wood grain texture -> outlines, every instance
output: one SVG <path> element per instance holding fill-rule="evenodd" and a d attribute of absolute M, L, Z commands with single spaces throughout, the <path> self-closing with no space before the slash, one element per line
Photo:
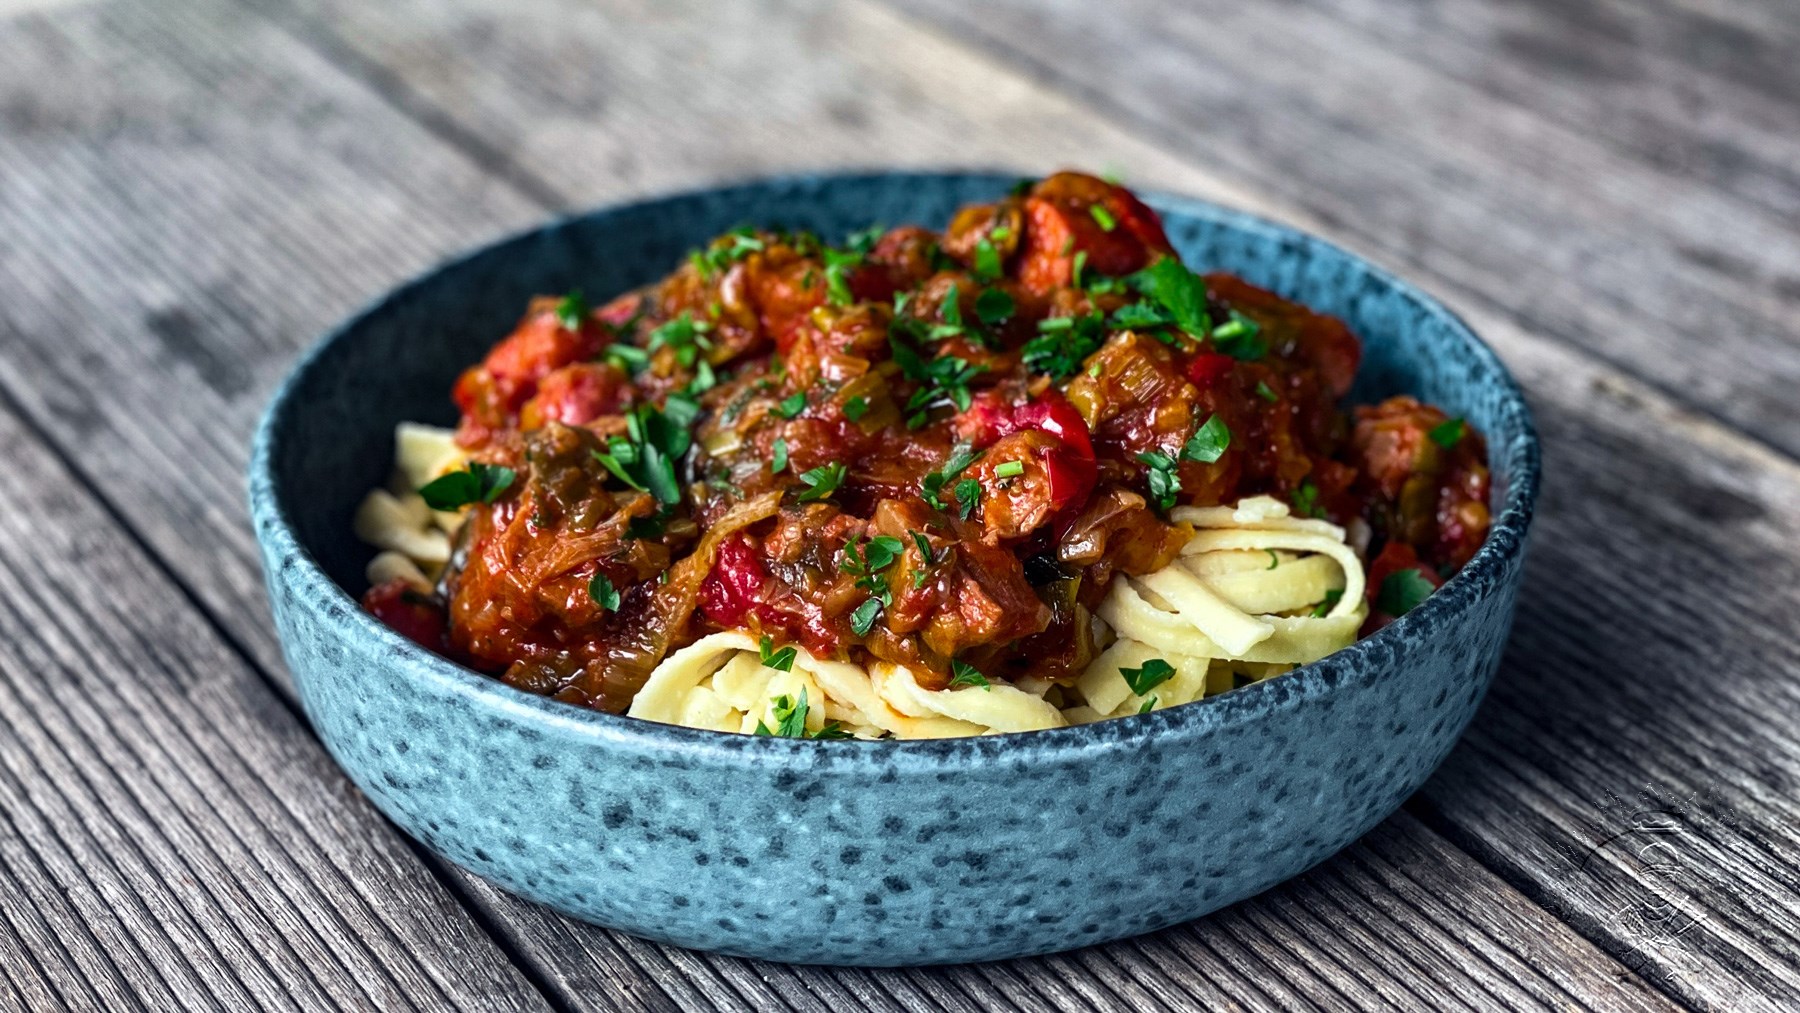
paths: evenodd
<path fill-rule="evenodd" d="M 768 167 L 766 145 L 795 144 L 786 157 L 818 164 L 1107 161 L 1150 167 L 1150 180 L 1248 205 L 1259 203 L 1001 67 L 874 8 L 762 6 L 733 35 L 666 8 L 610 9 L 538 1 L 501 20 L 467 6 L 272 9 L 274 24 L 221 5 L 176 9 L 112 6 L 0 33 L 0 231 L 30 238 L 32 254 L 0 246 L 0 384 L 10 389 L 237 645 L 267 670 L 278 671 L 238 505 L 244 440 L 271 381 L 310 334 L 395 278 L 458 246 L 540 215 L 544 202 L 577 203 Z M 1142 940 L 1038 961 L 925 971 L 859 972 L 791 968 L 685 953 L 570 923 L 457 874 L 448 880 L 561 1003 L 580 1008 L 724 1008 L 1045 1009 L 1140 1005 L 1487 1007 L 1501 1003 L 1655 1007 L 1660 997 L 1411 819 L 1401 817 L 1325 868 L 1221 916 Z M 1498 320 L 1496 333 L 1568 440 L 1607 433 L 1619 472 L 1647 459 L 1698 489 L 1725 488 L 1760 508 L 1792 492 L 1795 480 L 1732 435 L 1679 412 L 1653 392 Z M 1536 845 L 1584 831 L 1582 793 L 1630 789 L 1644 758 L 1602 754 L 1559 795 L 1529 778 L 1507 783 L 1524 815 L 1495 829 L 1493 771 L 1471 774 L 1473 819 L 1433 793 L 1425 815 L 1609 946 L 1605 905 L 1522 867 Z M 1546 635 L 1518 681 L 1578 679 L 1556 702 L 1593 688 L 1578 665 L 1645 633 L 1642 623 L 1593 646 Z M 726 41 L 751 29 L 803 43 L 763 55 L 780 73 L 767 115 L 733 83 L 758 65 Z M 1578 548 L 1611 514 L 1565 500 L 1559 545 L 1578 575 L 1615 561 Z M 7 969 L 6 987 L 30 995 L 71 965 L 43 957 Z M 1648 457 L 1647 424 L 1691 425 L 1701 441 Z M 652 116 L 693 113 L 714 129 L 647 131 Z M 1691 512 L 1654 530 L 1713 547 Z M 731 72 L 661 83 L 678 58 Z M 0 925 L 0 940 L 32 938 L 34 906 Z M 104 86 L 55 86 L 70 65 L 91 67 Z M 1617 862 L 1599 867 L 1627 890 L 1650 880 Z M 1779 834 L 1780 800 L 1758 799 L 1759 825 Z M 1787 937 L 1777 933 L 1743 943 L 1759 964 Z M 1740 899 L 1754 911 L 1780 880 L 1752 882 Z M 1710 1002 L 1716 962 L 1684 993 Z M 1739 474 L 1731 486 L 1713 476 L 1709 448 Z M 1621 393 L 1594 409 L 1583 383 Z M 1787 529 L 1780 518 L 1756 544 L 1772 546 Z M 1671 666 L 1648 691 L 1667 691 L 1680 677 Z M 1732 860 L 1730 842 L 1706 860 Z M 1704 621 L 1730 622 L 1719 606 Z"/>
<path fill-rule="evenodd" d="M 1491 710 L 1512 709 L 1478 723 L 1474 739 L 1515 760 L 1504 765 L 1460 760 L 1428 791 L 1420 810 L 1672 993 L 1701 1005 L 1724 1007 L 1794 994 L 1795 809 L 1781 793 L 1796 767 L 1766 760 L 1793 754 L 1793 733 L 1775 724 L 1746 732 L 1704 698 L 1722 687 L 1696 682 L 1668 659 L 1672 629 L 1691 637 L 1748 623 L 1786 629 L 1787 593 L 1757 600 L 1761 580 L 1791 570 L 1794 466 L 1650 387 L 1536 329 L 1540 322 L 1469 290 L 1465 280 L 1434 268 L 1424 274 L 1463 295 L 1456 300 L 1517 368 L 1534 393 L 1550 441 L 1551 489 L 1540 534 L 1539 563 L 1506 677 Z M 453 116 L 469 134 L 505 137 L 516 162 L 550 190 L 585 195 L 598 184 L 572 170 L 621 143 L 608 115 L 578 118 L 592 100 L 575 79 L 572 96 L 526 86 L 550 32 L 571 46 L 600 15 L 568 4 L 528 7 L 539 16 L 497 22 L 472 9 L 465 18 L 424 18 L 422 10 L 353 8 L 313 2 L 339 34 L 323 48 L 351 47 L 360 61 L 391 68 L 399 80 L 376 82 L 416 114 Z M 1725 786 L 1756 803 L 1757 820 L 1712 850 L 1689 849 L 1687 878 L 1726 885 L 1682 892 L 1683 908 L 1709 913 L 1691 927 L 1657 906 L 1671 897 L 1666 871 L 1620 852 L 1592 856 L 1579 871 L 1546 856 L 1603 837 L 1610 796 L 1631 797 L 1647 783 L 1678 797 Z M 1379 221 L 1352 193 L 1339 193 L 1323 217 L 1324 195 L 1285 206 L 1296 162 L 1331 163 L 1296 153 L 1260 163 L 1247 180 L 1277 182 L 1250 202 L 1364 247 L 1407 249 L 1436 207 L 1471 216 L 1454 201 L 1419 202 L 1435 185 L 1407 179 L 1409 207 Z M 1726 697 L 1749 696 L 1761 707 L 1784 707 L 1780 675 L 1796 671 L 1792 652 L 1774 638 L 1733 649 L 1723 665 Z M 1699 602 L 1672 593 L 1631 615 L 1618 615 L 1648 567 L 1672 588 L 1684 585 L 1670 558 L 1714 559 L 1721 550 L 1757 562 L 1701 569 L 1733 592 Z M 1283 92 L 1255 93 L 1241 94 L 1243 121 L 1323 138 L 1345 128 Z M 649 34 L 622 15 L 590 44 L 623 35 L 668 46 L 667 54 L 705 52 L 707 32 L 660 21 Z M 1654 743 L 1696 739 L 1732 748 L 1706 765 L 1662 763 Z M 701 108 L 732 101 L 683 78 L 666 102 Z M 1650 475 L 1667 499 L 1648 522 L 1634 492 Z M 1736 866 L 1773 850 L 1775 875 L 1734 879 Z M 1557 590 L 1568 585 L 1609 588 L 1568 610 Z M 1600 761 L 1572 769 L 1554 759 L 1571 744 Z M 1785 345 L 1769 348 L 1771 374 L 1800 364 Z M 653 74 L 611 82 L 633 93 L 660 87 Z M 1618 730 L 1626 716 L 1648 728 L 1633 739 Z M 869 19 L 891 38 L 905 28 L 872 14 Z M 550 143 L 522 124 L 556 123 Z M 833 135 L 818 131 L 808 141 L 815 156 Z M 1565 469 L 1580 491 L 1557 495 Z M 1738 539 L 1743 525 L 1758 528 L 1754 547 Z M 909 114 L 869 99 L 889 120 Z M 692 158 L 677 137 L 669 161 Z M 1617 341 L 1637 340 L 1634 328 L 1615 328 Z M 778 100 L 769 119 L 781 122 L 787 106 Z M 1659 354 L 1648 337 L 1635 351 Z M 1151 114 L 1169 113 L 1143 94 Z M 962 69 L 966 55 L 940 62 Z M 1206 193 L 1212 177 L 1189 184 Z"/>
<path fill-rule="evenodd" d="M 383 244 L 447 242 L 436 234 L 401 236 L 407 220 L 486 226 L 485 211 L 463 211 L 470 188 L 451 153 L 435 154 L 446 165 L 426 165 L 432 145 L 411 127 L 332 90 L 301 87 L 310 62 L 290 55 L 250 25 L 173 22 L 110 11 L 90 24 L 60 26 L 63 56 L 99 49 L 98 63 L 162 49 L 213 87 L 256 95 L 284 95 L 313 114 L 312 158 L 285 164 L 274 182 L 257 154 L 279 143 L 257 137 L 257 125 L 294 110 L 260 105 L 238 117 L 214 108 L 206 119 L 204 143 L 112 141 L 96 160 L 69 142 L 0 154 L 8 165 L 48 164 L 92 189 L 58 191 L 72 206 L 51 219 L 16 191 L 0 215 L 30 232 L 57 231 L 56 258 L 3 261 L 16 300 L 7 311 L 10 325 L 30 339 L 0 366 L 42 417 L 71 425 L 71 441 L 111 495 L 131 502 L 130 519 L 252 654 L 266 660 L 275 654 L 257 599 L 247 540 L 236 517 L 210 508 L 235 492 L 244 433 L 269 381 L 260 375 L 387 273 L 429 257 Z M 1137 944 L 1161 963 L 1136 958 L 1134 946 L 1002 967 L 900 972 L 811 971 L 686 953 L 571 924 L 460 876 L 453 881 L 511 947 L 525 954 L 563 1003 L 610 1009 L 624 997 L 644 1007 L 808 1007 L 1048 1009 L 1104 1005 L 1121 996 L 1179 1007 L 1196 992 L 1254 1005 L 1271 994 L 1326 1003 L 1350 986 L 1332 983 L 1343 976 L 1396 993 L 1405 987 L 1368 956 L 1342 948 L 1339 934 L 1357 924 L 1344 899 L 1376 894 L 1405 909 L 1404 881 L 1344 873 L 1356 882 L 1329 893 L 1299 891 L 1285 903 L 1298 927 L 1241 913 L 1245 934 L 1282 940 L 1270 955 L 1250 956 L 1228 920 Z M 1649 1000 L 1636 983 L 1617 984 L 1618 968 L 1441 843 L 1413 843 L 1450 865 L 1478 914 L 1435 940 L 1445 953 L 1474 955 L 1496 946 L 1484 933 L 1522 919 L 1562 954 L 1551 966 L 1556 988 L 1596 997 Z M 253 246 L 214 251 L 219 217 L 158 193 L 173 179 L 204 177 L 236 234 L 258 237 Z M 113 285 L 81 295 L 76 316 L 84 336 L 69 342 L 65 295 L 95 262 L 107 264 Z M 365 172 L 384 157 L 365 147 L 371 137 L 387 138 L 406 154 L 402 180 Z M 155 250 L 188 250 L 186 269 L 198 275 L 190 298 Z M 116 187 L 149 212 L 125 229 L 103 211 L 117 201 Z M 35 141 L 69 127 L 40 90 Z M 1481 977 L 1460 976 L 1448 987 L 1478 1003 L 1496 991 Z M 406 188 L 423 173 L 447 186 L 429 202 Z M 177 468 L 190 480 L 159 492 L 138 485 Z M 1522 970 L 1506 986 L 1526 995 L 1539 979 Z M 240 287 L 257 292 L 254 317 L 244 311 Z M 496 196 L 497 217 L 513 213 L 515 202 Z M 22 189 L 39 185 L 27 173 L 11 176 Z M 291 276 L 297 289 L 282 290 L 269 279 Z M 318 270 L 293 262 L 302 255 L 319 257 Z M 1401 838 L 1432 836 L 1409 823 Z M 147 306 L 142 292 L 168 293 Z M 213 270 L 234 279 L 207 284 Z M 357 221 L 373 205 L 382 217 Z M 82 404 L 98 388 L 107 398 Z"/>
<path fill-rule="evenodd" d="M 0 519 L 0 801 L 0 963 L 23 1008 L 100 1010 L 364 1008 L 545 1009 L 544 1000 L 416 858 L 399 834 L 359 799 L 299 718 L 234 652 L 10 411 L 0 410 L 0 445 L 7 446 L 8 498 Z"/>
<path fill-rule="evenodd" d="M 1531 329 L 1601 355 L 1614 365 L 1791 452 L 1800 451 L 1800 414 L 1791 411 L 1800 291 L 1800 183 L 1790 151 L 1800 127 L 1791 40 L 1641 3 L 1404 4 L 1381 0 L 1166 5 L 1148 0 L 1101 6 L 1065 0 L 1013 0 L 976 6 L 951 0 L 895 0 L 961 38 L 972 40 L 1167 145 L 1314 216 L 1395 262 Z"/>

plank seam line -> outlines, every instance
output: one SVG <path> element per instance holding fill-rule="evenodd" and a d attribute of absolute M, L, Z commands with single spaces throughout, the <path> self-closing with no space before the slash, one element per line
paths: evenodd
<path fill-rule="evenodd" d="M 200 843 L 200 859 L 224 869 L 233 866 L 232 856 L 220 850 L 200 826 L 179 806 L 169 785 L 157 782 L 148 786 L 161 799 L 151 798 L 119 779 L 116 791 L 145 821 L 157 828 L 157 836 L 198 886 L 199 891 L 222 916 L 229 912 L 233 894 L 254 906 L 251 890 L 227 887 L 228 894 L 221 894 L 194 863 L 196 853 L 182 848 L 168 825 L 178 820 Z M 21 708 L 32 717 L 42 736 L 54 744 L 88 794 L 103 808 L 107 808 L 105 795 L 71 754 L 68 743 L 46 723 L 38 720 L 31 703 L 21 696 Z M 277 985 L 293 1003 L 300 1001 L 285 978 L 269 961 L 269 953 L 245 933 L 245 926 L 231 922 L 231 932 L 258 961 L 269 980 Z M 181 734 L 211 774 L 218 778 L 222 791 L 255 819 L 255 807 L 246 801 L 200 744 L 184 729 Z M 220 952 L 211 932 L 196 919 L 195 930 L 247 995 L 255 994 L 231 960 Z M 281 944 L 300 966 L 319 994 L 327 995 L 334 991 L 317 975 L 317 968 L 303 959 L 293 940 L 284 937 Z M 192 772 L 158 741 L 159 756 L 171 770 L 178 771 L 186 786 L 200 797 L 205 797 L 205 788 L 193 780 Z M 103 757 L 101 745 L 75 720 L 69 724 L 75 744 Z M 119 749 L 145 770 L 156 768 L 147 753 L 120 736 Z M 45 611 L 42 617 L 72 644 L 79 644 L 79 637 L 55 611 Z M 156 870 L 160 865 L 147 851 L 139 834 L 123 834 L 146 868 Z M 257 859 L 257 847 L 234 825 L 229 834 L 248 859 Z M 367 1001 L 376 1001 L 363 981 L 333 953 L 333 959 L 346 978 L 356 984 Z M 166 803 L 173 818 L 165 823 L 151 817 L 156 802 Z M 172 727 L 182 727 L 155 694 L 150 695 Z M 39 677 L 37 697 L 45 699 L 55 696 L 51 687 Z M 330 950 L 330 943 L 308 925 L 321 949 Z M 104 713 L 97 713 L 92 718 L 111 730 L 113 724 Z M 271 929 L 279 928 L 277 919 L 258 911 Z M 358 935 L 352 927 L 344 923 L 346 935 Z M 301 869 L 301 877 L 311 882 L 315 877 Z M 11 681 L 15 691 L 24 684 L 22 680 Z M 399 981 L 389 978 L 398 990 Z"/>
<path fill-rule="evenodd" d="M 513 187 L 521 195 L 551 212 L 568 205 L 570 197 L 465 126 L 436 104 L 416 92 L 394 72 L 359 53 L 328 26 L 276 9 L 265 0 L 238 0 L 244 5 L 295 41 L 364 86 L 386 104 L 448 146 L 471 160 L 478 168 Z"/>
<path fill-rule="evenodd" d="M 1109 116 L 1112 122 L 1131 137 L 1181 162 L 1227 176 L 1234 184 L 1255 186 L 1234 170 L 1199 161 L 1193 154 L 1167 145 L 1157 124 L 1147 122 L 1130 104 L 1115 102 L 1099 90 L 1074 81 L 1060 80 L 1044 62 L 974 23 L 958 23 L 971 38 L 960 38 L 940 25 L 883 0 L 861 0 L 880 7 L 890 15 L 975 58 L 1014 71 L 1039 87 Z M 1607 371 L 1627 377 L 1690 413 L 1704 419 L 1742 443 L 1779 458 L 1792 467 L 1800 467 L 1800 454 L 1772 444 L 1660 381 L 1649 378 L 1608 355 L 1601 355 L 1550 328 L 1536 326 L 1523 314 L 1436 272 L 1425 269 L 1408 273 L 1430 281 L 1431 286 L 1478 302 L 1487 312 L 1503 317 L 1529 335 L 1541 336 L 1575 358 L 1606 367 Z M 1344 235 L 1380 251 L 1384 258 L 1391 252 L 1380 239 L 1352 226 L 1338 225 Z M 1290 208 L 1290 202 L 1279 199 L 1277 206 Z M 969 39 L 981 43 L 984 48 L 972 46 Z"/>
<path fill-rule="evenodd" d="M 0 918 L 4 919 L 13 938 L 18 940 L 27 964 L 36 974 L 46 991 L 67 1001 L 67 994 L 40 959 L 38 952 L 25 946 L 25 940 L 28 935 L 11 909 L 0 908 Z M 35 911 L 50 941 L 62 959 L 63 966 L 72 970 L 78 969 L 78 964 L 61 935 L 50 930 L 50 919 L 43 917 L 43 911 Z M 16 872 L 12 861 L 0 849 L 0 871 L 15 889 L 9 896 L 22 898 L 27 895 L 23 877 Z M 4 812 L 0 812 L 0 818 L 12 827 L 20 845 L 36 859 L 43 882 L 54 887 L 54 879 L 35 851 L 17 830 L 16 824 Z M 93 1000 L 96 1009 L 101 1007 L 101 997 L 93 981 L 84 974 L 71 975 Z M 90 930 L 85 933 L 96 949 L 117 972 L 117 966 L 98 944 Z M 10 967 L 5 972 L 12 982 L 12 971 Z M 14 987 L 24 991 L 15 981 Z"/>
<path fill-rule="evenodd" d="M 208 609 L 194 590 L 141 535 L 71 456 L 50 435 L 26 409 L 9 385 L 0 379 L 0 411 L 9 411 L 107 518 L 146 559 L 161 578 L 167 580 L 207 628 L 269 689 L 280 705 L 310 730 L 310 723 L 269 671 L 265 670 L 246 646 Z M 397 834 L 435 881 L 444 887 L 468 913 L 473 924 L 505 954 L 545 1002 L 559 1013 L 576 1013 L 576 1009 L 553 992 L 532 963 L 520 961 L 521 954 L 478 907 L 474 907 L 435 857 L 405 833 Z"/>

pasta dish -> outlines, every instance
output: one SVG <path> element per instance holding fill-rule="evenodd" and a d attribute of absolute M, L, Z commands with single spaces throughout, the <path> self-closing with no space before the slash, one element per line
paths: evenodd
<path fill-rule="evenodd" d="M 1361 344 L 1341 321 L 1176 256 L 1154 212 L 1124 188 L 1088 175 L 1061 172 L 957 213 L 941 233 L 910 224 L 837 237 L 747 225 L 717 237 L 656 283 L 591 306 L 579 291 L 543 297 L 452 389 L 461 420 L 453 430 L 405 422 L 397 429 L 394 478 L 357 509 L 356 534 L 376 548 L 363 607 L 415 642 L 530 693 L 649 720 L 736 733 L 819 739 L 951 737 L 1034 730 L 1122 717 L 1193 702 L 1317 661 L 1413 608 L 1472 557 L 1489 530 L 1486 447 L 1469 424 L 1407 396 L 1347 407 Z"/>

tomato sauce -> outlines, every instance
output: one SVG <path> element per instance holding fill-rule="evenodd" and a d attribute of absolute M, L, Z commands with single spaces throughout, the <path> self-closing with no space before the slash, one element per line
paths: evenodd
<path fill-rule="evenodd" d="M 931 688 L 947 685 L 953 658 L 995 676 L 1075 677 L 1095 653 L 1089 614 L 1116 573 L 1143 574 L 1170 563 L 1188 535 L 1169 510 L 1269 493 L 1303 514 L 1366 527 L 1377 578 L 1410 566 L 1433 586 L 1468 561 L 1487 534 L 1488 475 L 1482 438 L 1465 424 L 1407 396 L 1346 411 L 1361 345 L 1344 324 L 1226 274 L 1196 275 L 1178 262 L 1154 212 L 1125 189 L 1090 176 L 1064 172 L 957 214 L 943 234 L 912 226 L 863 233 L 834 246 L 811 234 L 739 229 L 714 241 L 661 282 L 591 310 L 577 296 L 537 299 L 517 328 L 456 382 L 460 442 L 475 459 L 518 476 L 494 502 L 474 505 L 436 599 L 374 588 L 365 604 L 410 637 L 524 688 L 599 709 L 622 710 L 662 656 L 714 629 L 739 629 L 838 658 L 905 663 Z"/>

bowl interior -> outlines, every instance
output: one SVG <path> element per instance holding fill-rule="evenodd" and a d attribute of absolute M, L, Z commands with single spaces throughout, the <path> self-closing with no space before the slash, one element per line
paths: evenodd
<path fill-rule="evenodd" d="M 428 273 L 384 298 L 326 339 L 296 370 L 264 421 L 265 468 L 274 505 L 324 572 L 349 594 L 361 593 L 369 551 L 351 533 L 351 513 L 367 490 L 385 481 L 391 467 L 393 426 L 404 419 L 450 425 L 456 416 L 447 394 L 457 375 L 509 331 L 532 295 L 582 290 L 595 303 L 664 275 L 699 243 L 740 223 L 808 228 L 833 240 L 875 222 L 941 227 L 958 207 L 1002 195 L 1014 177 L 991 174 L 887 174 L 779 179 L 674 196 L 573 217 L 499 243 Z M 1172 242 L 1192 267 L 1228 271 L 1346 321 L 1364 344 L 1364 360 L 1352 401 L 1363 402 L 1405 391 L 1467 419 L 1488 435 L 1496 530 L 1522 536 L 1535 490 L 1538 450 L 1522 394 L 1496 358 L 1453 315 L 1403 281 L 1316 238 L 1205 202 L 1151 194 L 1145 199 L 1162 213 Z"/>

